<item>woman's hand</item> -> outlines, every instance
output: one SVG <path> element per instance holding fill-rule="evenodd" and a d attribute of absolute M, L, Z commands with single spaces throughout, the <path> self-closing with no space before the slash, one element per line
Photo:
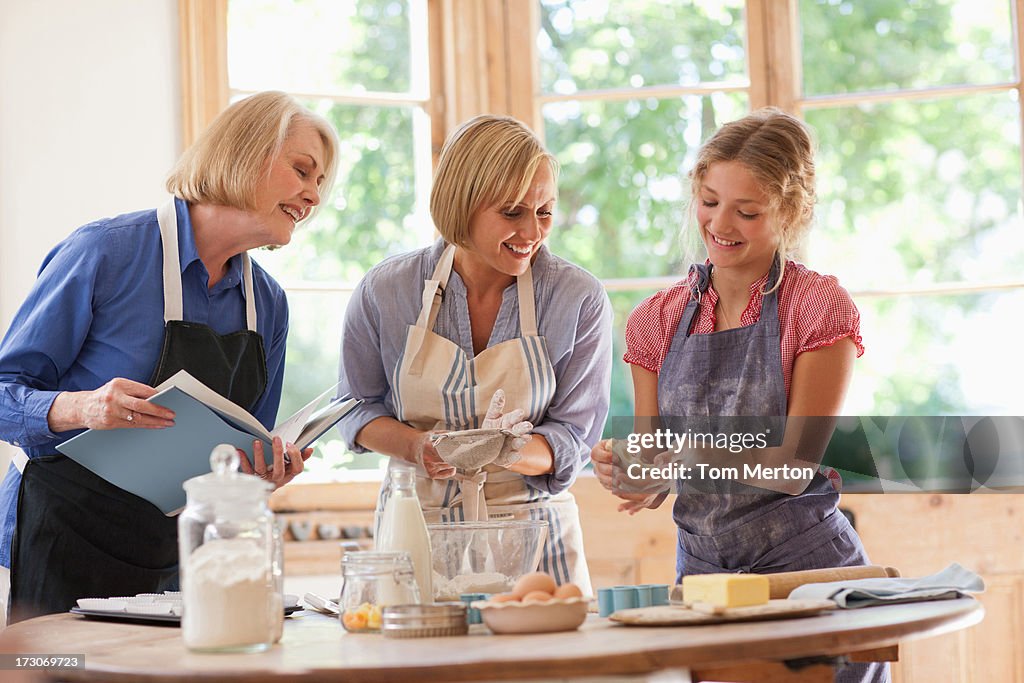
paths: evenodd
<path fill-rule="evenodd" d="M 455 475 L 455 468 L 443 461 L 432 444 L 431 435 L 442 433 L 442 431 L 421 431 L 390 416 L 381 416 L 372 420 L 361 429 L 356 436 L 356 442 L 366 449 L 397 458 L 409 463 L 422 465 L 428 476 L 434 479 L 445 479 Z"/>
<path fill-rule="evenodd" d="M 423 467 L 430 479 L 445 479 L 453 477 L 456 473 L 456 468 L 443 460 L 436 450 L 430 437 L 434 434 L 442 433 L 438 431 L 422 432 L 421 437 L 415 445 L 416 450 L 415 461 Z"/>
<path fill-rule="evenodd" d="M 48 414 L 48 426 L 53 433 L 83 428 L 94 429 L 138 428 L 160 429 L 173 426 L 174 412 L 164 407 L 151 403 L 147 400 L 158 392 L 148 385 L 123 378 L 115 378 L 93 391 L 63 392 L 57 395 Z"/>
<path fill-rule="evenodd" d="M 499 455 L 491 464 L 507 468 L 522 460 L 522 450 L 532 438 L 531 433 L 534 427 L 531 422 L 524 420 L 525 414 L 524 409 L 516 409 L 506 414 L 504 410 L 506 398 L 503 390 L 499 388 L 494 393 L 481 425 L 481 429 L 504 429 L 511 432 L 516 436 L 512 440 L 509 450 Z"/>
<path fill-rule="evenodd" d="M 269 469 L 265 462 L 263 441 L 254 440 L 253 450 L 255 463 L 250 462 L 244 451 L 238 449 L 240 461 L 240 470 L 245 473 L 254 475 L 272 483 L 276 489 L 288 483 L 304 470 L 304 462 L 310 458 L 313 452 L 312 448 L 301 450 L 295 445 L 290 443 L 285 446 L 279 436 L 274 438 L 272 443 L 273 453 L 273 464 Z"/>

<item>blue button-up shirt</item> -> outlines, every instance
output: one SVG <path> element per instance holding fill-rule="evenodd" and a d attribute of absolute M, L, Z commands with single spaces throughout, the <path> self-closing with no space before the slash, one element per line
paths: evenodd
<path fill-rule="evenodd" d="M 590 272 L 554 255 L 543 245 L 532 264 L 538 333 L 544 337 L 556 380 L 556 392 L 544 416 L 533 432 L 544 436 L 553 450 L 554 470 L 549 474 L 523 477 L 529 486 L 554 495 L 568 488 L 590 456 L 590 449 L 600 437 L 609 408 L 612 337 L 612 308 L 601 283 Z M 340 363 L 341 391 L 365 400 L 337 424 L 348 447 L 357 452 L 366 451 L 355 442 L 359 431 L 375 418 L 395 415 L 391 379 L 402 358 L 409 325 L 416 323 L 421 308 L 424 280 L 431 276 L 446 245 L 440 239 L 430 247 L 391 258 L 372 268 L 354 291 L 346 312 Z M 468 355 L 473 356 L 472 333 L 465 286 L 457 272 L 452 271 L 433 331 L 459 345 Z M 514 282 L 504 290 L 502 303 L 490 338 L 490 346 L 521 336 L 517 288 Z"/>
<path fill-rule="evenodd" d="M 54 434 L 49 429 L 46 415 L 59 392 L 93 390 L 118 376 L 148 384 L 156 368 L 164 337 L 162 263 L 162 242 L 154 209 L 103 219 L 79 228 L 51 251 L 45 259 L 30 294 L 17 313 L 0 346 L 0 439 L 21 447 L 29 457 L 56 453 L 56 446 L 82 430 Z M 228 272 L 213 288 L 208 288 L 209 273 L 199 257 L 185 201 L 176 199 L 184 320 L 208 325 L 220 335 L 246 329 L 241 256 L 231 258 Z M 253 281 L 257 315 L 257 331 L 263 336 L 268 368 L 268 387 L 251 412 L 269 429 L 274 426 L 282 388 L 288 316 L 287 301 L 282 287 L 254 262 Z M 0 488 L 0 565 L 9 566 L 20 474 L 12 464 Z"/>

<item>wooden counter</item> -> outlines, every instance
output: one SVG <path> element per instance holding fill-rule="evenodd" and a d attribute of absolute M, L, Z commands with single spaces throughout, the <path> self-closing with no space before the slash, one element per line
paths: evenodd
<path fill-rule="evenodd" d="M 794 673 L 778 662 L 892 646 L 905 640 L 940 634 L 972 626 L 982 620 L 984 609 L 972 598 L 833 612 L 809 618 L 713 626 L 644 628 L 620 626 L 592 615 L 579 631 L 552 634 L 495 636 L 482 626 L 474 626 L 468 637 L 393 640 L 379 635 L 347 635 L 336 619 L 304 611 L 287 620 L 283 642 L 260 654 L 196 654 L 184 649 L 178 628 L 92 620 L 68 614 L 46 616 L 16 624 L 1 635 L 0 650 L 18 653 L 83 653 L 86 668 L 59 671 L 60 680 L 83 681 L 318 681 L 374 683 L 415 680 L 446 681 L 529 679 L 646 673 L 667 669 L 691 669 L 696 680 L 817 681 L 832 681 L 832 671 L 828 665 L 808 666 Z"/>

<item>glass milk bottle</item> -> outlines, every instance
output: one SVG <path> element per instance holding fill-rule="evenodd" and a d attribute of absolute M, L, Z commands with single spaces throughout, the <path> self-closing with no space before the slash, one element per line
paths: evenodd
<path fill-rule="evenodd" d="M 433 569 L 429 535 L 416 490 L 416 471 L 412 467 L 393 463 L 388 471 L 391 483 L 390 494 L 382 511 L 375 548 L 379 551 L 407 551 L 412 560 L 421 603 L 433 603 L 432 575 Z"/>
<path fill-rule="evenodd" d="M 179 518 L 179 561 L 183 606 L 181 628 L 183 641 L 189 649 L 200 651 L 256 652 L 267 649 L 280 637 L 283 621 L 283 605 L 279 585 L 280 579 L 279 548 L 275 546 L 274 518 L 268 507 L 268 497 L 273 485 L 254 476 L 237 472 L 239 457 L 233 446 L 221 445 L 215 448 L 210 458 L 212 473 L 190 479 L 184 483 L 188 504 Z"/>

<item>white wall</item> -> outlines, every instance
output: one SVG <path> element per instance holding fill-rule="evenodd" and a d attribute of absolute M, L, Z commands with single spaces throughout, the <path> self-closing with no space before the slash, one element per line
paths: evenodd
<path fill-rule="evenodd" d="M 181 146 L 177 0 L 0 0 L 0 334 L 6 333 L 12 317 L 29 290 L 41 261 L 50 248 L 82 223 L 101 217 L 154 206 L 163 198 L 163 181 Z M 1 473 L 13 448 L 0 443 Z"/>

